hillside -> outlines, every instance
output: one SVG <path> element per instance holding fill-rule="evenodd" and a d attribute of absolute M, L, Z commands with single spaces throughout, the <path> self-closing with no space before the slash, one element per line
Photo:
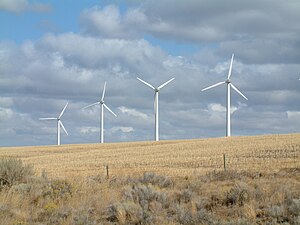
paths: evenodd
<path fill-rule="evenodd" d="M 121 143 L 95 144 L 84 144 L 53 146 L 17 147 L 4 147 L 0 148 L 0 158 L 8 157 L 13 158 L 20 158 L 24 163 L 34 165 L 34 169 L 40 174 L 44 169 L 50 177 L 62 177 L 85 176 L 97 174 L 106 174 L 106 164 L 109 168 L 109 174 L 112 176 L 139 175 L 146 171 L 151 171 L 175 177 L 180 175 L 181 177 L 211 171 L 224 170 L 224 161 L 223 154 L 225 154 L 225 165 L 227 169 L 242 170 L 257 170 L 272 171 L 283 168 L 300 167 L 300 134 L 289 134 L 285 135 L 272 135 L 241 137 L 219 138 L 149 142 Z"/>

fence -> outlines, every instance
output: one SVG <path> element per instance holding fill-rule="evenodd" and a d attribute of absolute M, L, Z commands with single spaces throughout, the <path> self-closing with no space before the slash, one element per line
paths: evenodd
<path fill-rule="evenodd" d="M 190 156 L 184 159 L 175 161 L 165 161 L 160 163 L 146 162 L 137 162 L 120 165 L 113 165 L 109 167 L 112 174 L 118 174 L 122 173 L 128 175 L 135 173 L 139 173 L 143 171 L 152 171 L 164 173 L 175 176 L 179 175 L 187 175 L 193 172 L 203 172 L 227 170 L 235 170 L 240 171 L 244 170 L 249 171 L 272 171 L 285 168 L 300 168 L 300 145 L 298 146 L 285 147 L 281 149 L 275 149 L 256 151 L 249 151 L 246 153 L 229 153 L 210 156 Z M 105 172 L 108 177 L 108 166 L 105 166 Z"/>

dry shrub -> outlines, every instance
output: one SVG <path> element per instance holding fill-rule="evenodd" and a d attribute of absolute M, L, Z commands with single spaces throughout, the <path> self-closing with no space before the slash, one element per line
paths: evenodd
<path fill-rule="evenodd" d="M 235 220 L 220 222 L 219 224 L 224 225 L 253 225 L 253 223 L 244 218 L 237 218 L 239 219 Z"/>
<path fill-rule="evenodd" d="M 252 222 L 255 222 L 256 218 L 256 209 L 254 204 L 249 203 L 245 203 L 243 207 L 241 207 L 240 216 L 243 217 Z"/>
<path fill-rule="evenodd" d="M 0 191 L 0 224 L 11 224 L 42 225 L 54 224 L 65 225 L 123 224 L 197 224 L 224 225 L 236 224 L 240 225 L 257 224 L 285 224 L 298 225 L 300 221 L 300 200 L 298 176 L 285 178 L 278 174 L 265 175 L 259 179 L 240 173 L 230 172 L 211 176 L 209 181 L 206 174 L 205 179 L 195 176 L 188 179 L 176 178 L 175 181 L 165 176 L 147 173 L 137 178 L 123 178 L 103 179 L 99 176 L 91 177 L 81 180 L 72 181 L 55 179 L 51 180 L 45 176 L 28 178 L 26 183 L 17 183 Z"/>
<path fill-rule="evenodd" d="M 164 191 L 155 189 L 155 187 L 151 185 L 137 184 L 128 189 L 124 191 L 124 197 L 125 201 L 132 201 L 139 204 L 144 210 L 148 210 L 149 208 L 149 204 L 154 201 L 157 202 L 161 203 L 164 208 L 168 207 L 170 203 L 169 200 L 167 193 Z"/>
<path fill-rule="evenodd" d="M 168 195 L 167 190 L 161 188 L 171 187 L 169 186 L 174 183 L 168 178 L 162 176 L 158 176 L 152 173 L 145 173 L 143 177 L 138 179 L 134 179 L 130 178 L 126 181 L 128 186 L 123 191 L 122 201 L 118 203 L 113 204 L 108 207 L 106 211 L 106 217 L 108 221 L 112 222 L 116 222 L 120 224 L 152 224 L 161 223 L 158 221 L 165 221 L 161 218 L 166 216 L 169 207 L 171 203 Z"/>
<path fill-rule="evenodd" d="M 133 202 L 126 202 L 122 203 L 116 203 L 109 206 L 107 210 L 107 220 L 111 222 L 117 222 L 120 224 L 141 224 L 141 222 L 145 220 L 144 219 L 143 211 L 140 205 Z"/>
<path fill-rule="evenodd" d="M 248 178 L 255 179 L 255 178 L 259 178 L 263 176 L 263 174 L 259 172 L 238 171 L 234 170 L 227 170 L 225 171 L 216 171 L 208 172 L 206 175 L 206 176 L 201 177 L 201 180 L 204 182 L 225 181 L 234 180 L 244 180 Z"/>
<path fill-rule="evenodd" d="M 96 211 L 92 208 L 80 207 L 79 209 L 73 210 L 73 218 L 71 224 L 74 225 L 91 225 L 95 224 L 93 216 L 94 216 L 95 212 Z"/>
<path fill-rule="evenodd" d="M 68 181 L 64 180 L 51 180 L 48 185 L 48 189 L 44 194 L 48 196 L 55 201 L 59 201 L 67 199 L 73 196 L 73 187 Z"/>
<path fill-rule="evenodd" d="M 184 204 L 188 203 L 192 201 L 193 193 L 190 189 L 185 189 L 183 190 L 177 190 L 172 193 L 170 197 L 172 198 L 172 202 L 176 203 L 177 204 Z"/>
<path fill-rule="evenodd" d="M 154 186 L 157 186 L 161 188 L 172 188 L 174 183 L 173 182 L 170 178 L 162 175 L 158 175 L 152 172 L 145 172 L 143 175 L 143 177 L 136 179 L 132 178 L 128 178 L 126 183 L 135 184 L 141 183 L 146 185 L 151 184 Z"/>
<path fill-rule="evenodd" d="M 11 187 L 12 186 L 19 183 L 26 183 L 29 177 L 34 175 L 33 167 L 29 165 L 23 165 L 22 161 L 19 159 L 15 159 L 12 158 L 8 159 L 0 159 L 0 189 L 5 186 Z"/>
<path fill-rule="evenodd" d="M 176 211 L 177 217 L 177 221 L 181 224 L 187 225 L 188 224 L 198 224 L 195 217 L 191 211 L 187 208 L 183 206 L 177 205 L 176 206 Z"/>
<path fill-rule="evenodd" d="M 225 205 L 229 206 L 231 205 L 235 205 L 242 206 L 246 203 L 250 201 L 252 193 L 253 193 L 249 186 L 246 183 L 240 182 L 236 184 L 226 193 L 226 195 L 224 201 Z"/>
<path fill-rule="evenodd" d="M 299 217 L 300 215 L 300 199 L 293 199 L 289 201 L 287 206 L 287 210 L 290 215 L 294 217 Z"/>
<path fill-rule="evenodd" d="M 108 221 L 121 224 L 164 224 L 168 223 L 173 224 L 206 224 L 213 221 L 211 219 L 211 214 L 207 213 L 206 209 L 199 207 L 194 200 L 195 195 L 191 189 L 187 188 L 181 190 L 173 189 L 176 187 L 173 181 L 162 176 L 158 176 L 152 173 L 145 173 L 143 177 L 139 179 L 128 179 L 127 187 L 124 189 L 122 201 L 121 202 L 110 205 L 107 210 L 106 217 Z"/>

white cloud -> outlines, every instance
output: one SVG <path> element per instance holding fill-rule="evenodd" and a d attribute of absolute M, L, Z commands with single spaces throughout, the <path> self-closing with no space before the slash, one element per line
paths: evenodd
<path fill-rule="evenodd" d="M 287 113 L 288 119 L 295 120 L 296 119 L 300 121 L 300 111 L 287 111 Z"/>
<path fill-rule="evenodd" d="M 140 38 L 149 34 L 156 38 L 197 44 L 210 43 L 219 45 L 218 54 L 227 55 L 233 52 L 238 52 L 242 60 L 248 63 L 276 62 L 276 63 L 284 61 L 295 63 L 300 54 L 295 46 L 299 47 L 298 38 L 300 30 L 297 21 L 300 21 L 300 14 L 296 9 L 300 7 L 300 1 L 291 1 L 283 3 L 279 0 L 268 0 L 263 2 L 256 0 L 248 4 L 231 0 L 224 2 L 204 1 L 196 1 L 192 0 L 184 1 L 177 1 L 163 0 L 158 3 L 148 0 L 142 4 L 135 7 L 129 7 L 127 11 L 121 13 L 118 7 L 114 5 L 109 5 L 103 8 L 95 7 L 87 9 L 82 13 L 81 18 L 82 29 L 85 33 L 103 37 L 114 38 Z M 276 47 L 281 45 L 281 49 Z"/>
<path fill-rule="evenodd" d="M 110 129 L 112 133 L 116 133 L 116 132 L 120 131 L 124 133 L 129 133 L 134 131 L 134 128 L 132 127 L 113 127 Z"/>
<path fill-rule="evenodd" d="M 9 11 L 9 12 L 18 13 L 25 11 L 48 12 L 47 11 L 51 10 L 51 6 L 47 4 L 37 3 L 30 3 L 26 0 L 0 0 L 0 10 Z"/>
<path fill-rule="evenodd" d="M 194 0 L 180 1 L 163 0 L 158 2 L 146 1 L 142 4 L 137 4 L 126 9 L 111 5 L 106 7 L 92 7 L 81 12 L 81 31 L 55 34 L 48 34 L 37 39 L 19 44 L 7 41 L 0 41 L 0 59 L 1 65 L 0 88 L 0 109 L 1 118 L 11 118 L 9 123 L 1 123 L 0 135 L 10 146 L 19 143 L 55 144 L 55 124 L 38 121 L 39 116 L 56 115 L 67 101 L 71 101 L 62 121 L 71 135 L 63 139 L 69 143 L 91 142 L 99 138 L 99 107 L 81 110 L 85 106 L 98 101 L 101 95 L 104 82 L 107 81 L 105 101 L 113 111 L 120 110 L 116 119 L 106 112 L 105 125 L 107 140 L 116 141 L 152 140 L 154 127 L 153 108 L 153 93 L 136 80 L 137 75 L 156 86 L 175 76 L 175 81 L 160 93 L 160 127 L 162 137 L 178 139 L 220 136 L 224 135 L 226 109 L 226 85 L 202 94 L 202 88 L 226 79 L 231 54 L 235 52 L 235 60 L 233 66 L 232 82 L 250 99 L 246 102 L 236 92 L 232 91 L 232 125 L 234 133 L 247 135 L 276 132 L 300 131 L 296 123 L 300 106 L 299 80 L 299 26 L 297 22 L 300 14 L 296 13 L 299 1 L 290 1 L 286 3 L 253 0 L 248 5 L 235 0 L 216 5 L 214 1 L 198 1 Z M 198 52 L 192 55 L 183 53 L 171 53 L 185 42 L 190 49 Z M 51 135 L 45 137 L 51 129 Z M 6 134 L 12 134 L 9 138 Z"/>
<path fill-rule="evenodd" d="M 95 127 L 85 126 L 86 127 L 81 127 L 79 128 L 79 132 L 82 134 L 99 133 L 100 132 L 100 128 L 99 127 Z"/>
<path fill-rule="evenodd" d="M 102 8 L 95 6 L 91 8 L 86 9 L 81 13 L 80 17 L 80 21 L 83 28 L 83 32 L 88 33 L 95 35 L 100 35 L 101 37 L 118 38 L 129 38 L 139 36 L 137 29 L 136 31 L 138 25 L 141 24 L 143 25 L 145 17 L 139 10 L 135 9 L 129 9 L 125 15 L 121 15 L 118 7 L 114 5 L 109 5 Z"/>
<path fill-rule="evenodd" d="M 209 112 L 212 113 L 226 113 L 227 110 L 226 107 L 225 107 L 218 103 L 212 103 L 208 105 Z M 231 105 L 231 109 L 230 110 L 231 114 L 232 114 L 238 110 L 242 108 L 247 106 L 246 104 L 238 102 L 238 106 L 235 106 Z"/>
<path fill-rule="evenodd" d="M 118 108 L 121 112 L 126 114 L 130 116 L 136 117 L 144 120 L 149 120 L 149 116 L 148 115 L 138 111 L 138 110 L 125 107 L 126 106 L 120 106 L 122 107 L 118 107 Z"/>
<path fill-rule="evenodd" d="M 210 111 L 217 112 L 226 112 L 226 107 L 225 107 L 220 104 L 219 104 L 211 103 L 213 104 L 209 104 L 208 107 Z"/>
<path fill-rule="evenodd" d="M 0 121 L 5 121 L 9 120 L 13 118 L 13 111 L 11 109 L 7 108 L 0 108 Z"/>
<path fill-rule="evenodd" d="M 9 97 L 0 97 L 0 106 L 3 107 L 12 107 L 14 103 L 13 99 Z"/>

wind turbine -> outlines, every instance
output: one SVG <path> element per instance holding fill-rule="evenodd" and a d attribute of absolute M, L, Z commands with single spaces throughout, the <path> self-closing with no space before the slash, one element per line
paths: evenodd
<path fill-rule="evenodd" d="M 92 106 L 97 105 L 101 105 L 100 120 L 100 143 L 104 143 L 104 128 L 103 130 L 104 124 L 104 107 L 116 117 L 118 116 L 104 103 L 104 99 L 106 87 L 106 82 L 105 82 L 103 91 L 102 96 L 99 102 L 94 103 L 87 106 L 81 109 L 85 109 Z"/>
<path fill-rule="evenodd" d="M 155 91 L 154 101 L 154 105 L 155 121 L 155 141 L 159 141 L 159 126 L 158 103 L 158 94 L 161 89 L 175 79 L 176 78 L 173 78 L 164 83 L 157 88 L 156 88 L 152 85 L 143 80 L 138 77 L 137 78 L 137 79 Z"/>
<path fill-rule="evenodd" d="M 227 108 L 226 115 L 227 113 L 226 128 L 227 126 L 226 132 L 226 136 L 231 136 L 231 132 L 230 109 L 231 92 L 231 88 L 232 88 L 245 99 L 248 100 L 241 92 L 241 91 L 232 84 L 230 79 L 232 70 L 232 66 L 234 57 L 234 54 L 232 54 L 231 61 L 227 78 L 227 80 L 220 82 L 217 83 L 206 88 L 202 89 L 202 91 L 206 91 L 207 90 L 223 84 L 227 84 Z"/>
<path fill-rule="evenodd" d="M 68 101 L 65 106 L 57 118 L 39 118 L 39 120 L 57 120 L 57 145 L 60 145 L 60 127 L 62 127 L 65 133 L 68 135 L 68 133 L 65 128 L 62 122 L 61 123 L 61 118 L 64 113 L 65 110 L 68 104 Z"/>

